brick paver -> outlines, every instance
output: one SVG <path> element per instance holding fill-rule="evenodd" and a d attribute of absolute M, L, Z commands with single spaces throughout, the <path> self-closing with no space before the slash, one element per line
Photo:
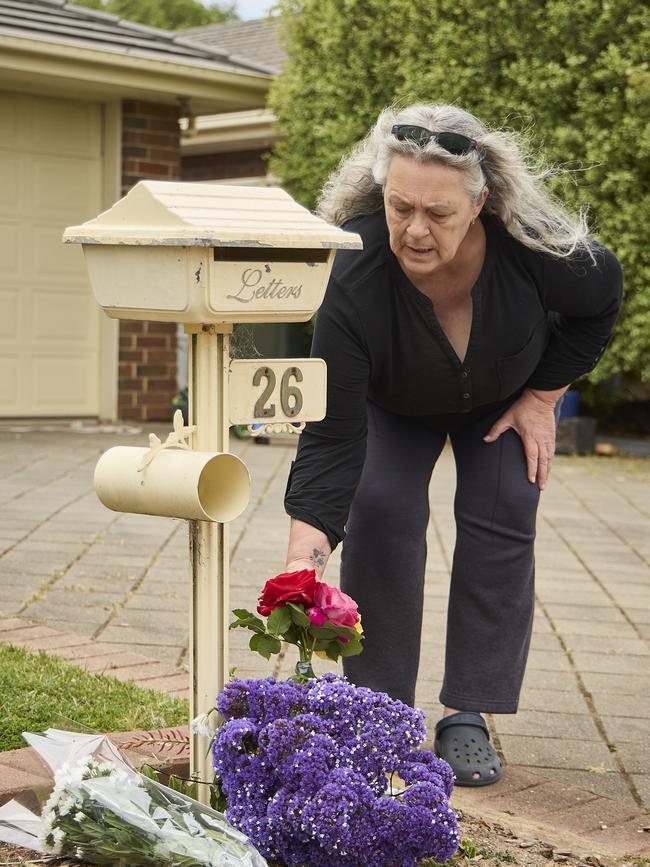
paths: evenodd
<path fill-rule="evenodd" d="M 650 671 L 650 462 L 636 459 L 556 458 L 552 480 L 542 497 L 537 544 L 537 611 L 528 670 L 518 716 L 489 716 L 492 733 L 521 789 L 524 770 L 556 787 L 574 784 L 597 795 L 612 795 L 628 809 L 650 804 L 650 763 L 648 730 Z M 0 641 L 16 616 L 43 624 L 21 629 L 21 640 L 101 671 L 105 653 L 108 669 L 124 676 L 156 663 L 164 667 L 143 680 L 185 695 L 189 585 L 186 524 L 182 521 L 112 513 L 98 502 L 92 490 L 92 473 L 99 453 L 114 444 L 146 444 L 146 432 L 131 436 L 113 432 L 84 435 L 58 431 L 14 433 L 0 429 L 0 617 Z M 233 440 L 231 448 L 247 462 L 253 481 L 250 506 L 231 526 L 231 607 L 253 607 L 263 579 L 282 568 L 288 523 L 281 504 L 293 448 L 288 445 L 261 446 Z M 425 612 L 417 700 L 432 726 L 439 715 L 437 696 L 442 676 L 447 591 L 455 533 L 452 508 L 454 469 L 450 454 L 444 451 L 432 478 Z M 288 675 L 295 659 L 291 651 L 268 662 L 248 651 L 246 633 L 231 632 L 231 663 L 244 676 Z M 333 554 L 326 578 L 334 584 L 340 555 Z M 318 670 L 338 670 L 336 665 L 317 661 Z M 509 774 L 494 788 L 502 798 Z M 100 654 L 86 646 L 89 639 L 99 642 Z"/>

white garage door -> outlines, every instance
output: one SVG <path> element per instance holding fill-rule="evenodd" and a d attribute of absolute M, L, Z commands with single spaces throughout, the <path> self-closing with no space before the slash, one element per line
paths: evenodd
<path fill-rule="evenodd" d="M 99 312 L 89 288 L 81 248 L 60 243 L 64 227 L 94 217 L 102 208 L 102 104 L 0 92 L 0 417 L 97 415 L 99 410 Z"/>

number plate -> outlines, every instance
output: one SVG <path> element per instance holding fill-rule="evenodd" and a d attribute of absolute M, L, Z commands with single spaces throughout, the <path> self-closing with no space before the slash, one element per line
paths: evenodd
<path fill-rule="evenodd" d="M 231 424 L 243 424 L 285 422 L 300 422 L 320 420 L 326 415 L 326 363 L 320 359 L 257 359 L 232 361 L 230 367 L 229 392 L 229 415 Z"/>

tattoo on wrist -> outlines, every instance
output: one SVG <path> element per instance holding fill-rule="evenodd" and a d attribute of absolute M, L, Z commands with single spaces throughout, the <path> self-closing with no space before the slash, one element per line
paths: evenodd
<path fill-rule="evenodd" d="M 311 559 L 317 567 L 321 567 L 325 565 L 326 560 L 326 556 L 324 551 L 318 548 L 314 548 L 309 559 Z"/>

